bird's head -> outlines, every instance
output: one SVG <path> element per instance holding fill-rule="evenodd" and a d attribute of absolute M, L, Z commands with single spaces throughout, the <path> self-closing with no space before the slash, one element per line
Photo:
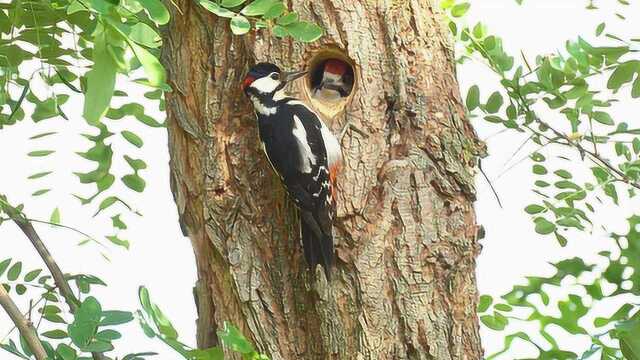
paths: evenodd
<path fill-rule="evenodd" d="M 323 74 L 322 79 L 318 87 L 342 92 L 347 90 L 345 89 L 350 86 L 349 81 L 348 67 L 346 63 L 342 61 L 335 59 L 328 59 L 324 64 Z"/>
<path fill-rule="evenodd" d="M 247 96 L 255 95 L 261 97 L 273 97 L 278 91 L 282 90 L 287 83 L 303 76 L 308 72 L 306 71 L 283 72 L 278 66 L 270 63 L 263 62 L 252 66 L 243 81 L 241 87 Z"/>

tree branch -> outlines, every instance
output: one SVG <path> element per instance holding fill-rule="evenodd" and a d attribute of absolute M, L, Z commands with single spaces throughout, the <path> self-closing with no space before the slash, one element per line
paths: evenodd
<path fill-rule="evenodd" d="M 63 273 L 53 257 L 42 241 L 29 219 L 27 218 L 4 200 L 3 205 L 4 210 L 30 241 L 42 259 L 49 270 L 55 283 L 58 288 L 60 293 L 64 298 L 69 307 L 72 314 L 75 314 L 80 302 L 73 292 Z M 102 353 L 92 352 L 92 356 L 94 360 L 106 360 L 106 358 Z"/>
<path fill-rule="evenodd" d="M 579 143 L 575 142 L 570 139 L 564 134 L 555 129 L 543 120 L 536 118 L 536 121 L 540 124 L 550 129 L 555 135 L 560 137 L 567 141 L 570 144 L 577 148 L 579 152 L 588 154 L 594 162 L 598 163 L 607 168 L 614 173 L 620 177 L 622 181 L 640 190 L 640 185 L 631 179 L 625 174 L 621 171 L 612 166 L 607 160 L 603 158 L 598 154 L 592 151 L 585 148 Z"/>
<path fill-rule="evenodd" d="M 33 326 L 22 314 L 5 289 L 4 286 L 0 285 L 0 305 L 4 309 L 18 329 L 22 337 L 23 337 L 32 353 L 34 354 L 37 360 L 46 360 L 47 356 L 46 352 Z"/>

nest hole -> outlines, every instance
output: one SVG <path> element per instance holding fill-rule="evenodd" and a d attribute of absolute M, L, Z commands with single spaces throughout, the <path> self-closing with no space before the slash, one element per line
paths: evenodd
<path fill-rule="evenodd" d="M 306 79 L 305 89 L 304 93 L 315 109 L 330 119 L 334 118 L 339 112 L 343 111 L 353 96 L 357 88 L 357 77 L 354 68 L 354 62 L 349 58 L 339 49 L 325 49 L 320 51 L 312 57 L 308 63 L 309 75 Z M 331 73 L 328 77 L 323 80 L 325 76 L 325 70 Z"/>

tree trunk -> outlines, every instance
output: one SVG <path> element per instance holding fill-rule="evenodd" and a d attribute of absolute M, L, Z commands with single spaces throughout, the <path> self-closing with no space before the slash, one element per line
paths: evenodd
<path fill-rule="evenodd" d="M 190 236 L 196 256 L 199 278 L 195 291 L 198 308 L 198 346 L 205 347 L 217 344 L 216 331 L 224 321 L 231 321 L 271 359 L 480 359 L 482 355 L 476 313 L 475 259 L 479 252 L 473 206 L 475 165 L 483 147 L 465 117 L 456 80 L 452 41 L 441 15 L 430 1 L 323 0 L 319 1 L 290 0 L 289 5 L 304 19 L 316 22 L 325 29 L 325 36 L 311 45 L 278 39 L 265 30 L 237 37 L 230 34 L 228 20 L 215 17 L 191 0 L 175 0 L 172 23 L 164 30 L 163 58 L 174 91 L 166 95 L 167 105 L 172 186 L 185 233 Z M 307 271 L 300 243 L 295 209 L 261 151 L 253 109 L 240 90 L 240 82 L 251 63 L 268 60 L 287 70 L 306 68 L 324 48 L 341 53 L 354 65 L 356 84 L 345 108 L 328 121 L 336 135 L 349 120 L 351 124 L 341 141 L 346 162 L 339 180 L 338 214 L 334 230 L 338 263 L 328 284 L 319 271 Z M 306 81 L 297 81 L 289 91 L 306 100 Z"/>

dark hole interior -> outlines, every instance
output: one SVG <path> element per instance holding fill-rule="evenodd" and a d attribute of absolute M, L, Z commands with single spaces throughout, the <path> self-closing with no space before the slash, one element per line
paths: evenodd
<path fill-rule="evenodd" d="M 345 85 L 344 90 L 340 90 L 342 98 L 349 96 L 353 88 L 354 80 L 354 74 L 353 69 L 349 63 L 337 58 L 327 58 L 313 65 L 310 71 L 310 82 L 312 91 L 316 89 L 320 85 L 322 80 L 325 67 L 328 61 L 336 61 L 341 63 L 345 65 L 346 70 L 342 78 Z"/>

